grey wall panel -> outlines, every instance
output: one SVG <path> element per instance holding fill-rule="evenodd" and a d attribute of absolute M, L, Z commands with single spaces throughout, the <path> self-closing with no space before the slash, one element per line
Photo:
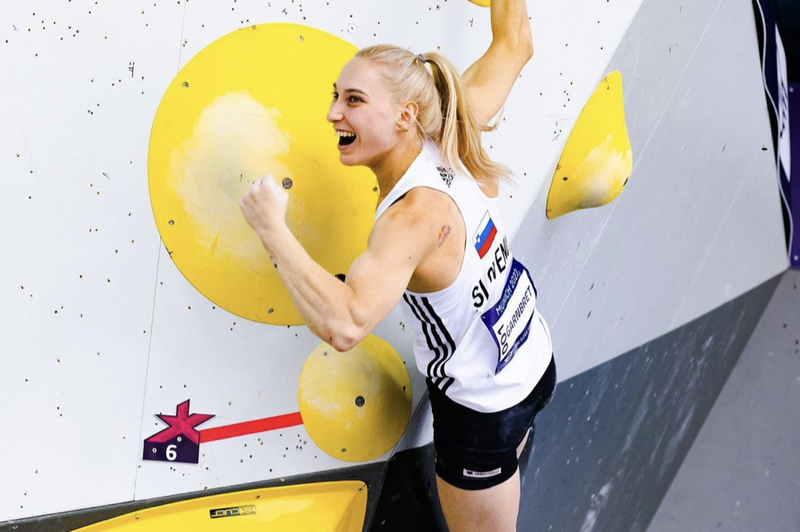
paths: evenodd
<path fill-rule="evenodd" d="M 743 353 L 650 525 L 647 532 L 676 532 L 710 530 L 730 532 L 750 532 L 756 530 L 786 532 L 800 529 L 800 419 L 797 412 L 800 398 L 800 272 L 790 270 L 784 276 Z"/>
<path fill-rule="evenodd" d="M 621 356 L 559 384 L 554 400 L 537 418 L 534 445 L 523 479 L 520 530 L 547 530 L 569 532 L 619 532 L 644 530 L 658 507 L 684 457 L 755 327 L 779 280 L 775 278 L 704 316 Z M 680 530 L 702 530 L 689 527 Z"/>

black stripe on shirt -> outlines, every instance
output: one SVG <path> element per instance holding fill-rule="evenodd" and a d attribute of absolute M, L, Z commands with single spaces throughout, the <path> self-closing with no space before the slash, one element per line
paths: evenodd
<path fill-rule="evenodd" d="M 451 335 L 444 325 L 442 320 L 436 313 L 429 301 L 428 297 L 423 297 L 422 302 L 428 310 L 430 314 L 436 322 L 436 323 L 441 330 L 449 346 L 450 350 L 449 354 L 442 360 L 438 364 L 438 370 L 441 376 L 447 376 L 444 368 L 446 364 L 453 356 L 456 350 L 456 345 Z M 434 368 L 434 372 L 436 372 L 437 368 Z"/>
<path fill-rule="evenodd" d="M 411 299 L 422 317 L 430 327 L 431 333 L 435 342 L 435 347 L 436 355 L 433 360 L 429 363 L 427 370 L 429 376 L 433 377 L 437 376 L 442 377 L 446 376 L 439 371 L 442 362 L 448 357 L 447 347 L 442 340 L 436 327 L 433 322 L 426 313 L 415 296 L 411 296 Z"/>
<path fill-rule="evenodd" d="M 454 381 L 455 379 L 451 377 L 447 377 L 447 381 L 443 387 L 441 389 L 443 393 L 446 393 L 447 390 Z"/>
<path fill-rule="evenodd" d="M 429 349 L 435 353 L 435 357 L 429 364 L 426 373 L 429 378 L 433 379 L 432 368 L 434 362 L 438 360 L 440 356 L 440 351 L 437 346 L 435 348 L 427 328 L 433 326 L 428 323 L 427 317 L 424 318 L 420 315 L 423 314 L 421 307 L 418 307 L 418 303 L 410 298 L 404 293 L 403 298 L 408 305 L 417 320 L 421 322 L 424 336 Z"/>

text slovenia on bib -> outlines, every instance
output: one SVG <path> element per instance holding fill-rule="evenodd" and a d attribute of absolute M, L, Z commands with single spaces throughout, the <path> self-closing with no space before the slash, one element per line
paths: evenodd
<path fill-rule="evenodd" d="M 525 267 L 514 258 L 506 283 L 499 300 L 482 315 L 483 322 L 489 330 L 498 348 L 498 362 L 495 370 L 495 374 L 499 373 L 513 358 L 520 346 L 528 339 L 531 323 L 535 311 L 536 289 L 529 273 Z"/>

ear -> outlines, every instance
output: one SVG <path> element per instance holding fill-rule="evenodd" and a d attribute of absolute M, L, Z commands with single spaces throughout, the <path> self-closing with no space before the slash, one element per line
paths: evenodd
<path fill-rule="evenodd" d="M 400 110 L 400 115 L 397 123 L 397 127 L 402 130 L 413 129 L 418 112 L 418 105 L 414 102 L 407 102 Z"/>

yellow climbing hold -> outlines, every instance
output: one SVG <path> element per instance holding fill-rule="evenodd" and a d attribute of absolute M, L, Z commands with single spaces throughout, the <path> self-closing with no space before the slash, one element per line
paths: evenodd
<path fill-rule="evenodd" d="M 330 102 L 330 88 L 344 65 L 356 52 L 354 45 L 320 30 L 293 24 L 273 23 L 245 27 L 216 40 L 191 59 L 167 88 L 154 119 L 148 155 L 150 198 L 158 231 L 172 260 L 189 282 L 208 299 L 230 312 L 255 321 L 285 325 L 303 323 L 261 243 L 240 213 L 238 201 L 255 179 L 272 173 L 289 193 L 287 224 L 312 258 L 333 274 L 346 273 L 353 260 L 366 249 L 378 194 L 375 176 L 365 168 L 345 167 L 339 161 L 338 140 L 326 118 Z"/>
<path fill-rule="evenodd" d="M 576 210 L 604 205 L 612 201 L 620 194 L 627 183 L 633 166 L 630 141 L 627 134 L 623 104 L 622 79 L 620 72 L 615 70 L 601 82 L 582 111 L 568 139 L 557 166 L 548 195 L 546 209 L 547 218 L 551 219 Z"/>
<path fill-rule="evenodd" d="M 298 394 L 300 409 L 305 427 L 315 444 L 326 453 L 343 461 L 354 462 L 366 461 L 379 457 L 396 445 L 406 428 L 411 410 L 412 396 L 410 377 L 402 360 L 390 345 L 376 336 L 370 335 L 352 349 L 343 354 L 324 342 L 312 351 L 305 364 L 300 378 Z"/>
<path fill-rule="evenodd" d="M 471 2 L 481 7 L 490 7 L 491 0 L 468 0 Z"/>
<path fill-rule="evenodd" d="M 79 529 L 80 532 L 153 532 L 190 530 L 195 532 L 218 531 L 252 532 L 268 530 L 295 531 L 361 532 L 364 525 L 367 501 L 367 487 L 362 481 L 339 481 L 257 489 L 193 499 L 140 510 Z"/>

